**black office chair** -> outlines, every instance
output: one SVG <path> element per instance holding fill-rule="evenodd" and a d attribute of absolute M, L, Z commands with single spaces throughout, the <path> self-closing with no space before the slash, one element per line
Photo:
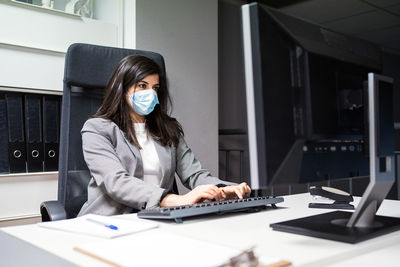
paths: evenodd
<path fill-rule="evenodd" d="M 58 190 L 58 201 L 44 201 L 40 206 L 40 210 L 42 217 L 42 221 L 52 221 L 76 217 L 82 206 L 87 200 L 87 186 L 90 179 L 90 174 L 83 157 L 80 131 L 85 121 L 96 112 L 102 101 L 105 86 L 112 72 L 121 59 L 129 55 L 138 54 L 149 57 L 158 63 L 165 76 L 165 70 L 164 59 L 160 54 L 147 51 L 117 48 L 78 43 L 70 46 L 67 52 L 65 60 L 63 95 L 61 117 L 60 136 Z"/>

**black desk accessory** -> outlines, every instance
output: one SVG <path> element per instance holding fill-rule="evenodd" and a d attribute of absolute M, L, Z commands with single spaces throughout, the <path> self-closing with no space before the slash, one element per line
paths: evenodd
<path fill-rule="evenodd" d="M 384 199 L 387 195 L 395 181 L 394 138 L 393 97 L 393 79 L 372 73 L 368 73 L 368 100 L 364 104 L 364 108 L 368 111 L 369 133 L 368 131 L 370 170 L 370 182 L 363 195 L 354 213 L 341 211 L 338 211 L 291 220 L 269 225 L 275 230 L 350 243 L 356 243 L 395 231 L 400 230 L 400 218 L 381 216 L 377 216 L 376 213 Z"/>
<path fill-rule="evenodd" d="M 352 196 L 348 193 L 344 191 L 334 188 L 322 186 L 311 186 L 309 190 L 310 194 L 313 196 L 318 196 L 330 199 L 335 201 L 332 203 L 309 203 L 309 208 L 316 208 L 337 209 L 343 209 L 354 210 L 354 205 L 350 204 L 349 203 L 354 201 Z"/>

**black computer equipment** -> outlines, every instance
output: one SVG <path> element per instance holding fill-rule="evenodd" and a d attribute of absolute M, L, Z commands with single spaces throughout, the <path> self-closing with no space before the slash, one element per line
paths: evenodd
<path fill-rule="evenodd" d="M 321 27 L 291 17 L 256 3 L 242 5 L 242 17 L 246 83 L 251 182 L 251 188 L 261 188 L 274 183 L 284 183 L 309 182 L 339 178 L 361 176 L 370 176 L 370 182 L 355 213 L 339 211 L 272 224 L 271 227 L 276 230 L 352 243 L 356 243 L 376 236 L 400 229 L 400 219 L 374 215 L 394 182 L 394 133 L 393 110 L 393 79 L 372 73 L 380 71 L 380 50 L 375 45 L 330 31 Z M 366 79 L 369 86 L 364 86 Z"/>
<path fill-rule="evenodd" d="M 393 80 L 387 77 L 370 73 L 368 82 L 369 134 L 370 176 L 370 182 L 360 201 L 354 213 L 339 211 L 271 224 L 271 227 L 275 230 L 317 237 L 351 243 L 357 243 L 374 237 L 392 232 L 400 229 L 400 218 L 381 216 L 377 216 L 376 214 L 382 202 L 395 182 L 394 137 L 393 112 Z"/>
<path fill-rule="evenodd" d="M 263 188 L 273 184 L 288 184 L 317 182 L 348 177 L 365 177 L 369 175 L 368 152 L 366 148 L 364 115 L 365 109 L 363 98 L 365 94 L 363 84 L 369 72 L 379 72 L 381 68 L 381 55 L 379 47 L 373 44 L 339 34 L 299 19 L 288 16 L 278 11 L 256 3 L 242 6 L 243 45 L 244 51 L 248 129 L 251 183 L 251 188 Z"/>
<path fill-rule="evenodd" d="M 354 201 L 353 196 L 346 192 L 342 190 L 336 188 L 321 186 L 310 186 L 309 191 L 311 196 L 317 199 L 321 197 L 325 199 L 332 200 L 335 202 L 331 203 L 325 203 L 315 202 L 309 203 L 308 208 L 316 208 L 337 209 L 341 209 L 354 210 L 354 205 L 349 204 Z"/>
<path fill-rule="evenodd" d="M 275 207 L 275 204 L 284 201 L 282 197 L 274 197 L 260 196 L 258 197 L 250 197 L 241 199 L 237 199 L 221 201 L 215 201 L 198 203 L 190 205 L 171 207 L 161 207 L 143 210 L 137 213 L 139 218 L 154 219 L 167 219 L 174 220 L 178 223 L 182 223 L 184 218 L 204 215 L 217 214 L 221 214 L 244 211 L 257 211 L 264 208 L 268 205 Z"/>

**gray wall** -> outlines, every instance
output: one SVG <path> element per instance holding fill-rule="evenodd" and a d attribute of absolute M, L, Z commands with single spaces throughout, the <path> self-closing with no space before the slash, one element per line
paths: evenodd
<path fill-rule="evenodd" d="M 203 166 L 211 171 L 213 175 L 218 175 L 218 35 L 218 4 L 217 0 L 136 0 L 136 48 L 158 52 L 164 56 L 166 64 L 167 75 L 169 80 L 169 85 L 174 107 L 172 115 L 182 124 L 185 132 L 186 140 Z"/>

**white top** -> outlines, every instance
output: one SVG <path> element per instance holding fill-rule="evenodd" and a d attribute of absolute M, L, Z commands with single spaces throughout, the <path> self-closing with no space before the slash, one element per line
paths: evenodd
<path fill-rule="evenodd" d="M 140 151 L 143 162 L 144 177 L 144 181 L 157 185 L 160 185 L 161 179 L 161 170 L 159 158 L 155 148 L 154 141 L 152 137 L 148 134 L 145 127 L 145 123 L 134 123 L 134 126 L 137 140 L 142 148 Z"/>

